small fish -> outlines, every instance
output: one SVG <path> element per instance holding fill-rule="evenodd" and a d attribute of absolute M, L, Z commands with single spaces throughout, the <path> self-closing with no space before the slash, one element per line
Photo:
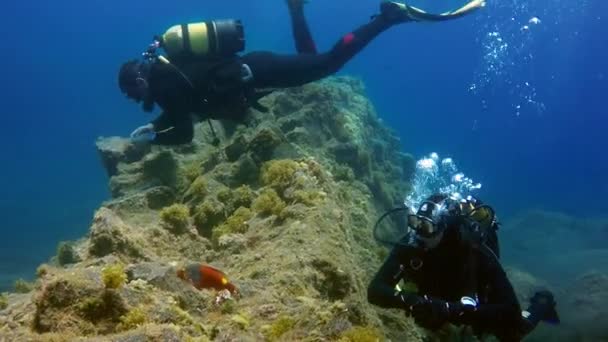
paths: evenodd
<path fill-rule="evenodd" d="M 234 284 L 229 281 L 225 273 L 209 265 L 194 263 L 188 265 L 185 267 L 178 270 L 177 275 L 180 279 L 184 280 L 192 284 L 196 289 L 214 289 L 218 291 L 228 290 L 233 296 L 238 296 L 238 290 Z"/>

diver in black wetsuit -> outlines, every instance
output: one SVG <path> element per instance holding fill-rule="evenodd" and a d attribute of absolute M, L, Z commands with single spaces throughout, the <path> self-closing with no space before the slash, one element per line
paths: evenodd
<path fill-rule="evenodd" d="M 521 311 L 513 288 L 499 262 L 496 219 L 493 210 L 475 199 L 464 201 L 455 201 L 444 195 L 432 195 L 422 206 L 415 215 L 408 215 L 408 222 L 411 232 L 395 245 L 391 253 L 371 282 L 368 289 L 368 302 L 386 308 L 400 308 L 412 315 L 418 325 L 434 331 L 439 329 L 446 323 L 471 327 L 476 335 L 492 334 L 502 341 L 519 341 L 542 321 L 555 323 L 559 322 L 552 293 L 545 290 L 537 292 L 533 297 L 527 310 Z M 402 281 L 415 285 L 416 292 L 402 290 L 398 283 Z"/>
<path fill-rule="evenodd" d="M 412 21 L 442 21 L 461 17 L 484 5 L 484 0 L 473 0 L 458 10 L 437 15 L 427 13 L 415 7 L 391 1 L 383 1 L 380 6 L 380 14 L 373 17 L 371 21 L 341 38 L 329 52 L 318 54 L 303 13 L 303 0 L 287 0 L 298 54 L 294 55 L 280 55 L 270 52 L 255 51 L 241 56 L 236 54 L 244 49 L 243 26 L 237 20 L 224 20 L 175 26 L 159 37 L 145 54 L 145 61 L 132 60 L 122 65 L 119 74 L 119 85 L 122 92 L 137 102 L 142 102 L 144 111 L 152 111 L 155 103 L 164 111 L 156 120 L 135 130 L 131 135 L 133 139 L 150 134 L 154 135 L 153 142 L 160 144 L 180 144 L 190 142 L 193 136 L 193 127 L 191 113 L 199 114 L 202 118 L 243 120 L 249 107 L 264 110 L 257 101 L 275 88 L 299 86 L 323 78 L 336 72 L 349 60 L 379 34 L 394 25 Z M 161 46 L 168 53 L 170 59 L 157 55 L 155 51 Z"/>

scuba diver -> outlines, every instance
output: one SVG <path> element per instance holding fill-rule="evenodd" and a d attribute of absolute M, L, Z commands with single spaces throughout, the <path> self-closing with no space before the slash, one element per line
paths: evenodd
<path fill-rule="evenodd" d="M 380 221 L 389 214 L 398 210 L 409 211 L 406 207 L 393 209 L 381 217 L 374 230 L 374 236 L 379 242 L 395 246 L 371 282 L 368 288 L 368 302 L 381 307 L 403 309 L 419 326 L 434 331 L 441 329 L 445 323 L 472 328 L 473 333 L 479 337 L 490 334 L 502 341 L 518 341 L 534 329 L 540 321 L 559 323 L 552 292 L 545 290 L 539 291 L 534 294 L 527 309 L 522 312 L 512 286 L 499 262 L 499 249 L 497 235 L 498 224 L 493 209 L 473 197 L 457 200 L 442 194 L 434 194 L 422 203 L 417 212 L 407 215 L 408 233 L 397 242 L 382 238 L 378 232 Z M 405 284 L 402 288 L 399 283 L 403 280 Z"/>
<path fill-rule="evenodd" d="M 144 111 L 151 112 L 156 104 L 162 109 L 161 115 L 150 123 L 136 129 L 130 136 L 136 139 L 150 137 L 153 143 L 170 145 L 188 143 L 193 139 L 192 113 L 203 119 L 225 119 L 239 122 L 245 118 L 249 108 L 266 111 L 257 101 L 274 89 L 298 86 L 321 79 L 335 73 L 380 33 L 397 24 L 422 21 L 443 21 L 462 17 L 483 6 L 485 0 L 473 0 L 457 10 L 439 14 L 428 13 L 418 8 L 393 1 L 385 1 L 380 4 L 380 13 L 372 17 L 371 21 L 341 38 L 329 52 L 318 53 L 305 19 L 303 11 L 304 0 L 286 0 L 291 18 L 293 32 L 298 55 L 279 55 L 271 52 L 255 51 L 239 56 L 245 47 L 244 28 L 239 20 L 217 20 L 173 26 L 161 36 L 157 36 L 143 55 L 143 60 L 132 60 L 123 64 L 119 72 L 118 81 L 121 92 L 134 101 L 141 103 Z M 156 52 L 161 48 L 166 52 L 168 58 Z M 213 133 L 213 127 L 209 121 Z"/>

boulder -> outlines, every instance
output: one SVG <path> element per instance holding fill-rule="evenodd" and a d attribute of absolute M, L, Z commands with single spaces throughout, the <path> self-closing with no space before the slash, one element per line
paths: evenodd
<path fill-rule="evenodd" d="M 139 160 L 150 151 L 150 145 L 148 144 L 134 143 L 129 139 L 118 137 L 100 137 L 96 142 L 96 147 L 101 159 L 103 165 L 109 177 L 116 175 L 118 172 L 118 165 L 120 162 L 131 163 Z"/>

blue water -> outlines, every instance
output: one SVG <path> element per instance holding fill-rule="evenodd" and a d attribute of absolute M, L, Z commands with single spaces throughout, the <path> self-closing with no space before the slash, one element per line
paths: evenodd
<path fill-rule="evenodd" d="M 552 0 L 506 1 L 489 0 L 488 8 L 474 16 L 450 23 L 402 25 L 384 33 L 340 72 L 363 78 L 379 115 L 401 135 L 405 150 L 420 156 L 434 151 L 454 158 L 467 174 L 485 185 L 482 193 L 502 214 L 511 215 L 532 206 L 584 216 L 601 216 L 608 211 L 608 159 L 605 155 L 607 118 L 603 100 L 608 92 L 608 4 L 602 0 L 576 1 Z M 95 138 L 102 135 L 127 135 L 133 128 L 152 119 L 118 93 L 115 72 L 123 61 L 137 57 L 154 35 L 177 23 L 213 18 L 243 18 L 249 50 L 271 50 L 288 53 L 294 51 L 286 9 L 282 0 L 232 1 L 75 1 L 23 1 L 7 4 L 0 15 L 2 31 L 2 117 L 0 187 L 3 195 L 0 199 L 0 287 L 5 286 L 7 279 L 30 276 L 37 265 L 53 254 L 57 241 L 85 236 L 95 208 L 108 197 L 107 180 L 94 149 Z M 377 11 L 378 1 L 314 0 L 305 9 L 319 48 L 330 48 L 341 35 L 363 23 Z M 519 29 L 536 15 L 542 21 L 524 32 Z M 492 32 L 497 32 L 509 46 L 502 51 Z M 425 6 L 428 1 L 417 1 L 416 5 Z M 450 0 L 452 8 L 461 3 Z"/>

